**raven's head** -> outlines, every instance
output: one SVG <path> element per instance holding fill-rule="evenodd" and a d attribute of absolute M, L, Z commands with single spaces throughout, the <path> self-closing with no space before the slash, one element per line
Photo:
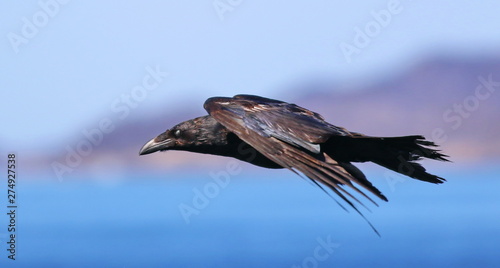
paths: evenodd
<path fill-rule="evenodd" d="M 211 116 L 204 116 L 180 123 L 146 143 L 141 149 L 139 153 L 141 155 L 149 154 L 157 151 L 174 150 L 181 150 L 197 152 L 198 151 L 202 151 L 207 147 L 226 143 L 227 129 L 220 124 Z"/>

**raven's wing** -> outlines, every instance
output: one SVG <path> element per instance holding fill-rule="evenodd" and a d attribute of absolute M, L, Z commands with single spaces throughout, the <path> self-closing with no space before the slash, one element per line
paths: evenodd
<path fill-rule="evenodd" d="M 299 171 L 308 177 L 316 184 L 320 183 L 328 187 L 352 207 L 359 212 L 351 200 L 359 201 L 341 186 L 346 185 L 375 203 L 352 183 L 353 181 L 364 187 L 383 200 L 388 200 L 361 175 L 349 173 L 341 164 L 320 151 L 319 143 L 326 141 L 331 135 L 350 135 L 349 131 L 334 126 L 324 121 L 320 115 L 295 105 L 275 100 L 255 96 L 243 95 L 238 95 L 233 98 L 214 97 L 209 99 L 205 102 L 204 107 L 210 115 L 241 139 L 249 144 L 265 156 L 283 167 L 295 172 Z"/>
<path fill-rule="evenodd" d="M 212 115 L 207 108 L 224 110 L 225 114 L 234 114 L 235 120 L 237 116 L 241 122 L 238 123 L 266 138 L 273 137 L 292 145 L 306 149 L 311 152 L 316 154 L 320 153 L 320 148 L 319 144 L 324 142 L 333 135 L 350 135 L 351 133 L 344 129 L 325 122 L 321 115 L 296 105 L 276 100 L 250 95 L 237 95 L 232 98 L 211 98 L 204 104 L 207 111 Z"/>

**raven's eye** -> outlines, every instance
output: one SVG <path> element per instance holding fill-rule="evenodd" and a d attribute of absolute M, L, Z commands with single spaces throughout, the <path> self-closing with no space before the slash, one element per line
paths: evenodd
<path fill-rule="evenodd" d="M 181 131 L 179 130 L 175 130 L 174 132 L 174 136 L 177 138 L 179 138 L 181 133 Z"/>

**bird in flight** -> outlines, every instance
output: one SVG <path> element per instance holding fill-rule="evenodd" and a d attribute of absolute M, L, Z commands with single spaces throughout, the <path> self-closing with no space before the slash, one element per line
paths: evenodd
<path fill-rule="evenodd" d="M 179 150 L 231 157 L 265 168 L 285 168 L 297 174 L 303 174 L 328 194 L 324 187 L 328 188 L 364 218 L 363 214 L 356 207 L 355 203 L 363 204 L 351 192 L 356 192 L 368 200 L 377 205 L 360 187 L 382 200 L 387 201 L 386 197 L 378 190 L 352 162 L 363 162 L 370 161 L 394 171 L 418 180 L 439 184 L 445 182 L 444 178 L 428 173 L 425 168 L 415 161 L 425 158 L 447 161 L 446 156 L 434 148 L 435 144 L 418 135 L 394 137 L 373 137 L 350 131 L 326 122 L 321 115 L 291 103 L 252 95 L 237 95 L 233 97 L 214 97 L 207 99 L 203 106 L 209 115 L 203 116 L 180 123 L 146 143 L 140 151 L 140 156 L 158 151 Z M 343 208 L 342 203 L 336 202 Z M 375 228 L 367 221 L 376 232 Z"/>

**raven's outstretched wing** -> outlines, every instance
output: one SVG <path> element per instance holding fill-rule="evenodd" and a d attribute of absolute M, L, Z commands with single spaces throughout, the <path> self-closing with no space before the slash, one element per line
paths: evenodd
<path fill-rule="evenodd" d="M 311 152 L 316 154 L 320 153 L 320 148 L 319 143 L 324 143 L 331 135 L 338 135 L 345 136 L 351 133 L 344 129 L 325 122 L 321 115 L 296 105 L 276 100 L 250 95 L 237 95 L 232 98 L 225 98 L 219 97 L 211 98 L 205 102 L 205 107 L 209 113 L 213 116 L 208 109 L 213 110 L 222 109 L 227 115 L 232 114 L 235 120 L 240 120 L 240 124 L 245 127 L 266 138 L 273 137 L 292 145 L 306 149 Z"/>
<path fill-rule="evenodd" d="M 388 200 L 361 175 L 348 172 L 343 166 L 348 167 L 349 163 L 339 163 L 322 152 L 319 145 L 333 135 L 354 135 L 345 129 L 334 126 L 324 121 L 320 115 L 298 106 L 275 100 L 249 95 L 238 95 L 233 98 L 214 97 L 209 99 L 205 102 L 204 107 L 210 115 L 227 128 L 268 158 L 285 168 L 295 172 L 299 171 L 311 179 L 316 184 L 320 183 L 328 187 L 352 207 L 359 212 L 351 200 L 361 203 L 357 198 L 343 188 L 342 184 L 348 186 L 374 203 L 374 201 L 356 187 L 352 182 L 356 182 L 383 200 Z"/>

